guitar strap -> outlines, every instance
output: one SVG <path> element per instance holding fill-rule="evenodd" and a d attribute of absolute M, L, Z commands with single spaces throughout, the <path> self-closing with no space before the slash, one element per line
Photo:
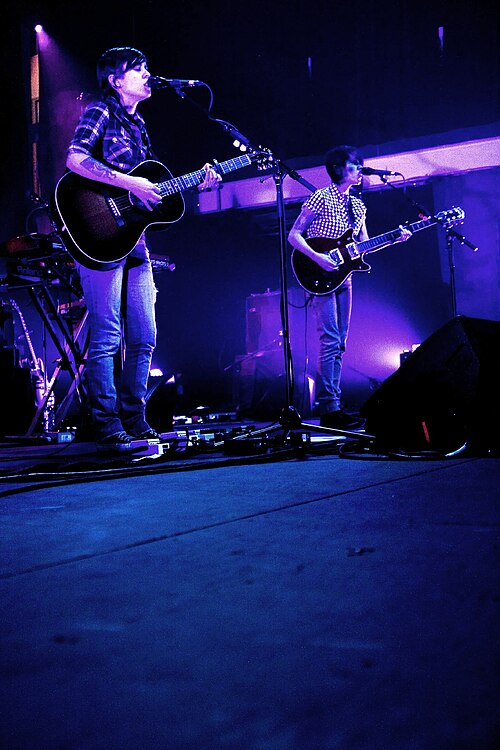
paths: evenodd
<path fill-rule="evenodd" d="M 353 230 L 356 223 L 356 218 L 354 212 L 353 206 L 353 202 L 351 194 L 349 194 L 347 205 L 347 209 L 350 225 Z M 356 239 L 360 232 L 353 234 L 353 238 Z"/>

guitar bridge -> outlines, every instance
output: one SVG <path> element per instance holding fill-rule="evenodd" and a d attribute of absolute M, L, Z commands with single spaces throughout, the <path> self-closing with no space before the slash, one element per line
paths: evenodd
<path fill-rule="evenodd" d="M 117 206 L 115 200 L 111 198 L 107 198 L 107 203 L 115 219 L 118 226 L 124 226 L 125 222 L 121 215 L 120 211 Z"/>

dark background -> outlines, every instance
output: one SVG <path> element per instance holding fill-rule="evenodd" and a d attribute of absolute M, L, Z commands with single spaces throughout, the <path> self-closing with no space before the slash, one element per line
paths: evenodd
<path fill-rule="evenodd" d="M 450 2 L 416 3 L 289 1 L 285 2 L 182 2 L 66 2 L 8 3 L 1 35 L 4 100 L 1 241 L 26 232 L 31 203 L 30 139 L 38 139 L 42 196 L 48 200 L 64 168 L 65 149 L 83 105 L 95 89 L 95 60 L 110 46 L 133 45 L 147 53 L 151 73 L 167 76 L 205 80 L 214 94 L 212 115 L 231 122 L 254 143 L 265 146 L 297 168 L 321 163 L 325 150 L 338 143 L 357 143 L 366 156 L 476 137 L 494 132 L 498 111 L 499 50 L 498 12 L 481 3 Z M 274 208 L 226 211 L 215 215 L 196 215 L 188 198 L 188 215 L 170 230 L 152 238 L 153 250 L 176 261 L 176 272 L 159 275 L 157 364 L 165 371 L 182 371 L 187 390 L 186 407 L 205 401 L 215 406 L 234 402 L 232 364 L 236 355 L 245 353 L 247 296 L 279 289 L 280 277 L 276 215 Z M 392 248 L 373 259 L 374 274 L 358 277 L 353 322 L 353 340 L 360 342 L 375 329 L 380 336 L 392 308 L 409 324 L 402 339 L 393 341 L 395 347 L 412 343 L 412 336 L 428 335 L 449 317 L 449 289 L 434 229 L 413 239 L 404 250 Z M 230 137 L 201 111 L 169 90 L 157 92 L 141 106 L 158 156 L 176 175 L 199 168 L 206 160 L 231 158 L 235 153 Z M 386 231 L 407 219 L 415 221 L 415 212 L 402 197 L 386 190 L 366 194 L 370 234 Z M 42 87 L 40 128 L 34 133 L 29 123 L 29 57 L 37 48 L 32 26 L 42 22 L 51 44 L 40 52 Z M 297 360 L 315 356 L 300 319 L 292 331 Z M 344 374 L 371 388 L 380 375 L 354 360 Z M 433 190 L 425 186 L 412 186 L 413 197 L 436 211 L 449 206 L 434 205 Z M 201 108 L 208 106 L 209 90 L 203 87 L 189 91 Z M 286 218 L 289 227 L 301 206 L 289 203 Z M 253 167 L 233 176 L 252 176 Z M 35 340 L 40 333 L 33 318 Z"/>
<path fill-rule="evenodd" d="M 151 72 L 169 77 L 196 78 L 208 83 L 214 94 L 213 114 L 236 125 L 252 142 L 270 147 L 281 159 L 316 157 L 336 143 L 356 143 L 368 151 L 397 140 L 401 151 L 418 137 L 492 124 L 498 117 L 499 43 L 498 11 L 480 2 L 375 2 L 339 3 L 297 0 L 272 3 L 255 0 L 242 4 L 221 0 L 217 2 L 160 2 L 156 0 L 117 3 L 63 1 L 8 3 L 2 30 L 5 111 L 3 119 L 10 145 L 3 170 L 18 202 L 22 200 L 16 178 L 21 170 L 26 174 L 25 131 L 29 112 L 27 67 L 34 42 L 33 25 L 40 21 L 53 42 L 51 56 L 40 55 L 45 90 L 42 94 L 42 132 L 70 131 L 79 111 L 79 102 L 73 101 L 73 112 L 65 97 L 95 90 L 95 63 L 100 54 L 110 46 L 132 44 L 146 52 Z M 157 151 L 174 172 L 191 171 L 208 159 L 233 156 L 231 139 L 193 107 L 170 91 L 161 91 L 142 106 Z M 40 142 L 39 145 L 45 160 L 44 190 L 50 191 L 58 173 L 50 174 L 51 163 L 60 164 L 67 143 Z M 192 90 L 201 105 L 208 105 L 208 89 Z M 443 27 L 443 45 L 439 42 L 438 28 Z"/>

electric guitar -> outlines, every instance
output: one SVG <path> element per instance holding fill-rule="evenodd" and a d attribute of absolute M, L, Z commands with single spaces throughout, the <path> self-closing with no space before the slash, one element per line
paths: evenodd
<path fill-rule="evenodd" d="M 370 265 L 363 260 L 365 254 L 396 243 L 402 234 L 399 227 L 391 231 L 361 242 L 355 242 L 352 238 L 352 228 L 336 239 L 326 238 L 311 238 L 306 241 L 317 252 L 327 255 L 334 260 L 338 267 L 331 271 L 325 271 L 314 261 L 297 249 L 293 250 L 291 258 L 292 269 L 298 282 L 303 289 L 311 294 L 319 296 L 328 294 L 335 291 L 353 272 L 358 271 L 366 272 L 371 270 Z M 454 208 L 439 212 L 434 216 L 405 226 L 412 234 L 439 223 L 447 228 L 462 222 L 466 216 L 462 208 Z"/>
<path fill-rule="evenodd" d="M 122 260 L 131 252 L 146 229 L 163 229 L 182 218 L 185 211 L 185 205 L 182 193 L 201 184 L 205 178 L 205 170 L 200 170 L 174 178 L 166 167 L 160 162 L 147 159 L 128 172 L 129 175 L 144 177 L 157 184 L 161 191 L 162 201 L 151 211 L 147 210 L 142 202 L 129 191 L 88 179 L 69 171 L 58 182 L 55 189 L 54 201 L 56 210 L 56 221 L 66 248 L 74 260 L 85 266 L 95 267 L 99 264 Z M 224 175 L 256 162 L 259 169 L 267 169 L 273 157 L 268 149 L 260 151 L 254 151 L 223 162 L 215 162 L 213 167 L 219 174 Z"/>

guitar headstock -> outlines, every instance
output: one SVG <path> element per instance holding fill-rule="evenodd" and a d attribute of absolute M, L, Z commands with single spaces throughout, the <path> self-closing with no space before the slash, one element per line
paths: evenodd
<path fill-rule="evenodd" d="M 438 212 L 434 217 L 438 223 L 446 227 L 450 227 L 463 222 L 465 218 L 465 212 L 462 208 L 458 207 L 452 207 L 454 208 L 444 211 Z"/>
<path fill-rule="evenodd" d="M 250 147 L 247 152 L 251 159 L 252 163 L 256 164 L 258 170 L 266 170 L 271 168 L 274 161 L 273 154 L 269 148 L 265 148 L 258 146 L 260 147 Z"/>

